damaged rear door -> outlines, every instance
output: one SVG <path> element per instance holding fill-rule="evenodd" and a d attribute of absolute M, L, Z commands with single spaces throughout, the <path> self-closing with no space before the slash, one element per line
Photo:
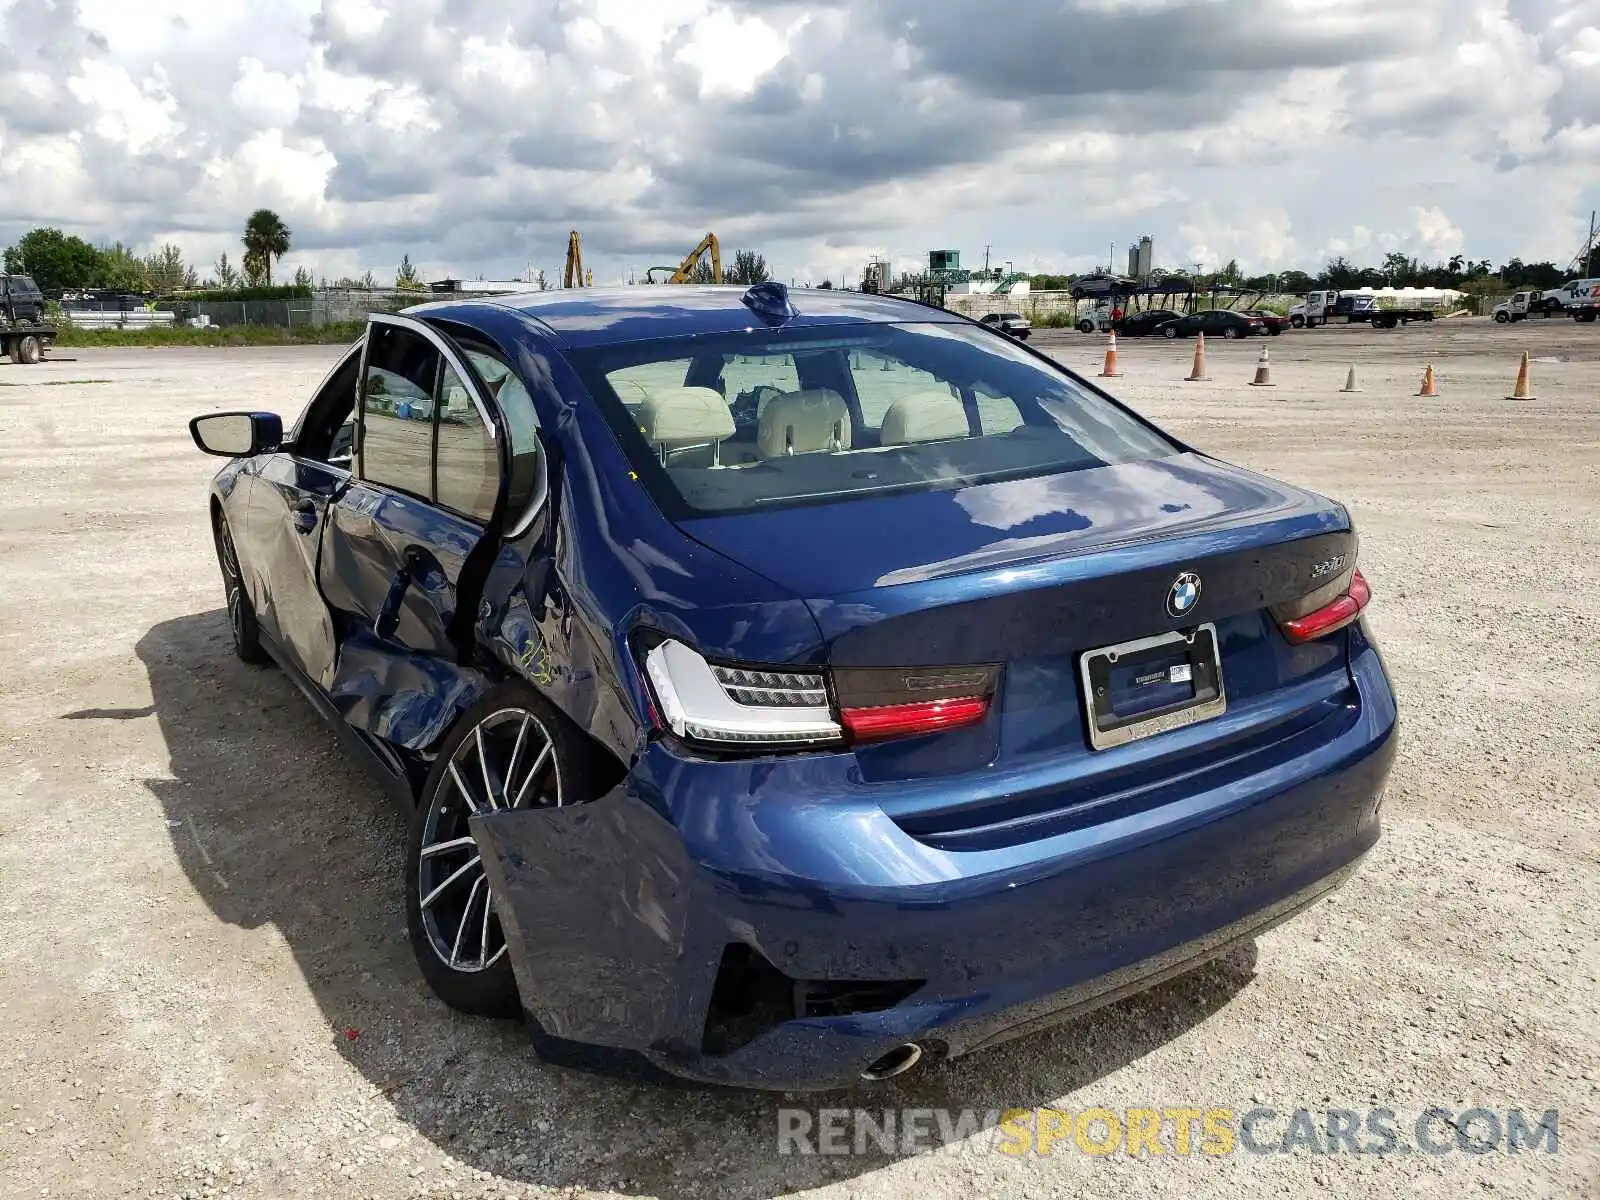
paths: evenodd
<path fill-rule="evenodd" d="M 412 750 L 427 747 L 485 690 L 486 679 L 473 666 L 473 623 L 484 578 L 497 546 L 496 523 L 506 486 L 506 439 L 499 415 L 459 348 L 439 330 L 416 318 L 375 314 L 369 326 L 360 374 L 355 477 L 331 509 L 317 575 L 338 629 L 337 657 L 328 693 L 348 722 L 375 737 Z"/>

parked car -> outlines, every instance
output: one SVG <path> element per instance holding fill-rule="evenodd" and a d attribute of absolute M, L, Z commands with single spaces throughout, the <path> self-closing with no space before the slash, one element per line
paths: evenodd
<path fill-rule="evenodd" d="M 993 327 L 1021 340 L 1025 340 L 1029 337 L 1032 328 L 1031 321 L 1020 313 L 990 313 L 980 318 L 979 323 Z"/>
<path fill-rule="evenodd" d="M 565 1062 L 632 1064 L 694 1080 L 788 1090 L 842 1087 L 988 1047 L 1194 967 L 1311 904 L 1345 879 L 1379 836 L 1381 798 L 1396 743 L 1396 702 L 1361 615 L 1370 598 L 1349 513 L 1339 503 L 1194 451 L 1046 357 L 908 300 L 763 284 L 748 288 L 575 289 L 374 314 L 287 432 L 273 412 L 211 412 L 190 422 L 196 445 L 226 459 L 206 498 L 235 650 L 246 663 L 276 662 L 411 815 L 403 882 L 410 940 L 422 974 L 445 1004 L 469 1014 L 526 1014 L 537 1050 Z"/>
<path fill-rule="evenodd" d="M 1264 309 L 1243 309 L 1239 310 L 1243 315 L 1260 319 L 1264 325 L 1267 333 L 1273 336 L 1279 336 L 1287 329 L 1291 328 L 1291 319 L 1287 316 Z"/>
<path fill-rule="evenodd" d="M 1157 333 L 1167 323 L 1180 319 L 1182 314 L 1171 310 L 1155 309 L 1130 314 L 1113 323 L 1116 332 L 1120 335 L 1128 337 L 1146 336 Z"/>
<path fill-rule="evenodd" d="M 1193 313 L 1161 326 L 1160 333 L 1167 338 L 1192 337 L 1202 332 L 1209 337 L 1221 337 L 1230 339 L 1267 334 L 1267 326 L 1260 318 L 1225 309 L 1215 309 Z"/>

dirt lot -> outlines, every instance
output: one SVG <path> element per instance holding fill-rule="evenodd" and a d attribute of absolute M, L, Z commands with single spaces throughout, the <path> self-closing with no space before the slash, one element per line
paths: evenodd
<path fill-rule="evenodd" d="M 1276 389 L 1246 388 L 1260 344 L 1210 346 L 1212 383 L 1184 383 L 1192 345 L 1124 341 L 1118 393 L 1199 447 L 1343 498 L 1356 516 L 1375 599 L 1371 618 L 1400 693 L 1404 731 L 1381 844 L 1341 894 L 1223 963 L 1067 1027 L 830 1104 L 963 1108 L 1139 1106 L 1395 1109 L 1402 1129 L 1426 1107 L 1559 1110 L 1558 1153 L 1090 1157 L 1064 1144 L 1049 1156 L 1008 1157 L 977 1136 L 944 1153 L 795 1158 L 776 1153 L 779 1097 L 665 1091 L 541 1066 L 518 1025 L 455 1018 L 430 997 L 409 956 L 400 897 L 402 822 L 277 671 L 248 669 L 232 656 L 202 502 L 212 463 L 192 450 L 183 423 L 190 414 L 245 405 L 295 412 L 333 357 L 332 349 L 74 352 L 38 368 L 0 367 L 0 1088 L 0 1196 L 512 1195 L 958 1197 L 1290 1195 L 1323 1187 L 1343 1196 L 1596 1195 L 1600 1164 L 1600 620 L 1600 328 L 1559 321 L 1505 329 L 1474 321 L 1399 331 L 1328 328 L 1269 340 Z M 1073 366 L 1098 369 L 1101 339 L 1050 332 L 1040 342 Z M 1534 352 L 1536 403 L 1505 402 L 1521 348 Z M 1439 370 L 1440 398 L 1413 398 L 1425 360 Z M 1353 361 L 1362 392 L 1338 392 Z"/>

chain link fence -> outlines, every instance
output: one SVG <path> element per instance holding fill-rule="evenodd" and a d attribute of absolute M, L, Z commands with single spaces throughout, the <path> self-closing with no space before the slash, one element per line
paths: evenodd
<path fill-rule="evenodd" d="M 345 289 L 324 289 L 307 298 L 283 300 L 166 300 L 142 303 L 136 299 L 110 300 L 73 300 L 64 302 L 62 315 L 66 323 L 82 329 L 139 329 L 179 325 L 207 325 L 215 327 L 262 326 L 285 328 L 315 327 L 365 320 L 369 313 L 397 311 L 430 299 L 429 293 L 412 291 Z"/>

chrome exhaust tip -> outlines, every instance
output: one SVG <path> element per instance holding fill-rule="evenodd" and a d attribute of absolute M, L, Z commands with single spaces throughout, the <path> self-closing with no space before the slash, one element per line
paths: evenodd
<path fill-rule="evenodd" d="M 906 1043 L 886 1053 L 869 1065 L 861 1074 L 861 1079 L 869 1081 L 880 1081 L 892 1078 L 908 1071 L 918 1064 L 923 1055 L 922 1047 L 915 1043 Z"/>

